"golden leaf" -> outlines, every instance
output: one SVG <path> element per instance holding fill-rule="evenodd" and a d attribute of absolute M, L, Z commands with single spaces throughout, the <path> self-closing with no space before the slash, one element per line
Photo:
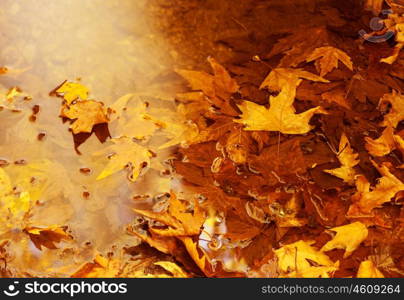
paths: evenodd
<path fill-rule="evenodd" d="M 319 72 L 321 77 L 322 77 L 331 72 L 334 68 L 338 68 L 338 61 L 341 61 L 348 69 L 353 70 L 353 65 L 351 59 L 345 52 L 334 47 L 326 46 L 327 47 L 322 47 L 315 49 L 311 55 L 306 59 L 307 62 L 316 61 L 316 67 Z"/>
<path fill-rule="evenodd" d="M 55 91 L 58 96 L 63 96 L 69 106 L 74 100 L 87 100 L 89 91 L 86 87 L 79 83 L 69 82 L 66 81 Z"/>
<path fill-rule="evenodd" d="M 166 261 L 161 261 L 153 263 L 161 267 L 173 275 L 174 278 L 189 278 L 190 276 L 176 264 L 172 262 Z"/>
<path fill-rule="evenodd" d="M 382 176 L 378 181 L 378 184 L 372 190 L 370 184 L 364 176 L 359 176 L 356 180 L 357 193 L 351 197 L 353 204 L 349 207 L 348 215 L 353 216 L 363 213 L 370 214 L 374 208 L 381 207 L 384 203 L 389 202 L 400 191 L 404 190 L 404 184 L 390 172 L 385 163 L 379 166 L 372 161 L 372 162 Z"/>
<path fill-rule="evenodd" d="M 338 269 L 339 262 L 333 263 L 328 256 L 310 245 L 312 245 L 315 241 L 303 241 L 301 240 L 294 243 L 286 245 L 274 251 L 278 261 L 278 267 L 281 272 L 287 276 L 312 277 L 310 276 L 323 277 L 329 277 L 328 273 L 332 272 Z M 309 260 L 317 264 L 317 266 L 312 266 Z"/>
<path fill-rule="evenodd" d="M 388 126 L 383 132 L 381 136 L 380 137 L 376 139 L 372 139 L 368 137 L 364 137 L 366 142 L 365 147 L 369 153 L 373 156 L 377 157 L 386 155 L 388 154 L 396 148 L 394 136 L 393 137 L 394 132 L 392 127 Z"/>
<path fill-rule="evenodd" d="M 206 217 L 204 211 L 200 207 L 197 200 L 194 201 L 194 206 L 193 213 L 188 211 L 188 207 L 184 204 L 171 192 L 170 203 L 167 212 L 155 212 L 144 210 L 134 209 L 135 212 L 139 214 L 160 222 L 168 226 L 168 228 L 164 229 L 154 227 L 150 227 L 150 231 L 156 234 L 164 236 L 186 236 L 199 234 Z"/>
<path fill-rule="evenodd" d="M 108 123 L 109 121 L 106 108 L 105 108 L 103 103 L 97 101 L 91 100 L 87 100 L 83 101 L 79 101 L 69 106 L 63 106 L 61 112 L 61 117 L 65 117 L 74 121 L 70 127 L 75 135 L 76 134 L 83 132 L 91 133 L 94 125 L 104 123 Z"/>
<path fill-rule="evenodd" d="M 284 68 L 274 68 L 268 75 L 261 84 L 260 89 L 267 88 L 273 91 L 280 91 L 286 85 L 297 87 L 300 83 L 300 79 L 306 79 L 312 81 L 327 83 L 329 81 L 319 76 L 306 71 L 302 69 Z"/>
<path fill-rule="evenodd" d="M 363 223 L 359 222 L 355 222 L 353 223 L 333 228 L 329 230 L 336 232 L 336 234 L 333 239 L 324 245 L 321 249 L 322 252 L 329 251 L 335 249 L 345 249 L 344 258 L 350 256 L 353 251 L 367 238 L 368 234 L 368 229 Z"/>
<path fill-rule="evenodd" d="M 378 270 L 374 263 L 370 260 L 365 260 L 367 261 L 362 261 L 359 266 L 356 278 L 384 278 L 384 276 L 382 272 Z"/>
<path fill-rule="evenodd" d="M 330 170 L 323 170 L 325 172 L 342 179 L 349 184 L 353 184 L 354 182 L 356 172 L 353 168 L 359 163 L 358 154 L 354 152 L 350 145 L 349 141 L 344 132 L 341 136 L 339 147 L 338 159 L 342 166 L 338 168 Z"/>
<path fill-rule="evenodd" d="M 94 155 L 99 155 L 105 153 L 108 155 L 108 163 L 95 180 L 101 180 L 124 169 L 126 167 L 128 167 L 129 171 L 128 179 L 131 181 L 135 182 L 141 173 L 149 168 L 152 155 L 150 151 L 136 143 L 131 138 L 126 137 L 116 138 L 110 140 L 113 144 L 101 151 L 94 153 Z"/>
<path fill-rule="evenodd" d="M 386 102 L 391 104 L 391 107 L 389 113 L 384 116 L 384 119 L 380 125 L 383 126 L 391 126 L 394 128 L 396 128 L 399 122 L 403 120 L 404 120 L 404 96 L 400 93 L 393 91 L 393 93 L 389 94 L 385 94 L 380 100 L 379 105 L 379 110 L 381 106 L 382 105 L 386 103 Z"/>
<path fill-rule="evenodd" d="M 270 108 L 268 109 L 265 107 L 249 101 L 244 101 L 239 107 L 242 112 L 241 119 L 234 119 L 235 122 L 246 125 L 245 130 L 254 130 L 277 131 L 287 134 L 303 134 L 308 132 L 314 127 L 309 124 L 309 122 L 312 116 L 317 113 L 325 113 L 321 107 L 316 107 L 299 114 L 294 113 L 297 112 L 293 106 L 296 93 L 295 87 L 285 86 L 277 97 L 270 96 Z"/>

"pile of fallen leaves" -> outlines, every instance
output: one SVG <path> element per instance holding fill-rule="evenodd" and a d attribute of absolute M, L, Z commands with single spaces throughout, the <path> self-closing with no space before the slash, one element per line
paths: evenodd
<path fill-rule="evenodd" d="M 108 107 L 100 101 L 89 99 L 89 90 L 79 82 L 64 82 L 50 93 L 61 99 L 60 117 L 68 122 L 77 146 L 83 143 L 94 133 L 103 142 L 108 141 L 109 146 L 94 154 L 103 165 L 95 180 L 101 181 L 122 171 L 126 172 L 128 181 L 134 183 L 150 172 L 164 172 L 170 183 L 171 193 L 161 195 L 143 207 L 135 204 L 143 195 L 134 200 L 134 219 L 126 228 L 126 233 L 141 244 L 132 247 L 99 254 L 72 273 L 73 277 L 401 277 L 404 271 L 404 207 L 404 126 L 404 67 L 402 6 L 392 1 L 394 12 L 385 19 L 386 29 L 394 32 L 395 43 L 384 52 L 365 40 L 345 37 L 327 27 L 314 27 L 299 29 L 280 38 L 265 56 L 252 56 L 251 60 L 225 67 L 213 58 L 207 58 L 212 72 L 180 69 L 175 72 L 190 86 L 167 105 L 152 106 L 147 99 L 150 95 L 133 94 L 124 96 Z M 33 182 L 18 183 L 21 189 L 15 189 L 5 168 L 0 168 L 1 204 L 2 218 L 0 253 L 3 260 L 8 262 L 7 245 L 21 236 L 28 237 L 37 248 L 55 249 L 61 242 L 74 244 L 74 237 L 65 226 L 37 227 L 30 219 L 32 207 L 40 204 L 31 190 Z M 17 96 L 22 97 L 22 91 L 11 89 L 0 101 L 2 108 L 14 110 Z M 158 159 L 168 148 L 171 155 L 163 164 Z M 1 270 L 4 276 L 13 276 L 6 264 Z M 372 9 L 378 11 L 380 4 L 377 0 Z"/>

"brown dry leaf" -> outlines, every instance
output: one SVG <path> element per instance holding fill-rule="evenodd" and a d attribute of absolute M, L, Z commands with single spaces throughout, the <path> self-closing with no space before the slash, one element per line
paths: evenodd
<path fill-rule="evenodd" d="M 268 58 L 282 53 L 284 56 L 279 63 L 279 67 L 295 67 L 306 59 L 313 51 L 315 49 L 322 46 L 333 44 L 333 37 L 325 27 L 319 27 L 305 28 L 294 30 L 292 34 L 279 40 L 268 55 Z"/>
<path fill-rule="evenodd" d="M 377 168 L 382 177 L 378 179 L 378 184 L 371 189 L 371 185 L 364 176 L 360 175 L 356 178 L 356 183 L 357 193 L 351 197 L 353 204 L 349 207 L 348 215 L 352 216 L 369 215 L 374 208 L 381 207 L 385 203 L 390 202 L 395 195 L 400 191 L 404 190 L 404 183 L 392 174 L 386 164 L 378 165 L 372 161 L 373 165 Z"/>
<path fill-rule="evenodd" d="M 379 109 L 381 109 L 384 105 L 386 102 L 391 104 L 391 107 L 388 113 L 384 117 L 384 119 L 380 125 L 383 126 L 390 126 L 394 128 L 396 128 L 399 122 L 401 122 L 404 118 L 404 95 L 395 91 L 394 91 L 390 94 L 385 94 L 380 100 L 379 105 Z"/>
<path fill-rule="evenodd" d="M 356 250 L 361 243 L 367 238 L 368 234 L 368 229 L 363 223 L 359 222 L 355 222 L 353 223 L 329 229 L 336 233 L 332 240 L 325 244 L 320 250 L 324 252 L 329 251 L 335 249 L 345 249 L 344 258 L 345 258 L 351 255 L 352 252 Z"/>
<path fill-rule="evenodd" d="M 329 81 L 319 76 L 306 71 L 302 69 L 284 68 L 274 68 L 268 75 L 261 84 L 260 89 L 267 88 L 271 90 L 276 92 L 280 91 L 286 85 L 294 86 L 296 87 L 300 84 L 300 79 L 306 79 L 311 81 L 327 83 Z"/>
<path fill-rule="evenodd" d="M 55 93 L 59 96 L 62 96 L 66 101 L 69 106 L 73 101 L 78 100 L 87 100 L 89 91 L 88 88 L 83 85 L 79 83 L 65 81 L 60 87 L 56 89 Z"/>
<path fill-rule="evenodd" d="M 359 266 L 356 278 L 384 278 L 384 276 L 382 272 L 378 270 L 378 269 L 375 265 L 371 260 L 365 260 L 367 261 L 362 261 Z"/>
<path fill-rule="evenodd" d="M 334 263 L 328 256 L 310 245 L 312 245 L 315 241 L 303 241 L 301 240 L 294 243 L 286 245 L 274 251 L 275 254 L 278 260 L 278 268 L 283 276 L 298 277 L 329 277 L 329 274 L 337 270 L 339 265 L 339 262 Z M 309 261 L 315 262 L 316 266 L 313 266 Z"/>
<path fill-rule="evenodd" d="M 287 134 L 303 134 L 308 132 L 314 127 L 309 124 L 309 122 L 312 116 L 317 113 L 325 113 L 325 111 L 319 106 L 310 109 L 297 115 L 293 104 L 296 94 L 296 87 L 284 86 L 278 96 L 269 96 L 270 108 L 268 109 L 264 106 L 249 101 L 245 101 L 240 105 L 238 106 L 242 112 L 240 119 L 234 119 L 235 122 L 246 125 L 245 130 L 253 130 L 276 131 Z"/>
<path fill-rule="evenodd" d="M 41 247 L 43 246 L 49 249 L 57 249 L 54 243 L 58 243 L 64 240 L 71 240 L 72 238 L 66 231 L 68 227 L 63 227 L 55 225 L 48 227 L 44 228 L 36 227 L 25 227 L 24 232 L 28 234 L 31 240 L 38 249 L 42 251 Z"/>
<path fill-rule="evenodd" d="M 210 57 L 208 60 L 214 72 L 214 76 L 205 72 L 186 70 L 177 70 L 177 73 L 187 80 L 192 90 L 201 91 L 208 97 L 207 100 L 224 114 L 235 115 L 236 113 L 230 102 L 230 98 L 232 94 L 236 93 L 239 89 L 237 82 L 232 78 L 223 66 L 216 62 L 216 60 Z"/>
<path fill-rule="evenodd" d="M 353 65 L 350 57 L 343 51 L 334 47 L 326 46 L 328 47 L 321 47 L 314 50 L 312 54 L 305 60 L 308 62 L 316 61 L 315 65 L 321 77 L 322 77 L 331 72 L 334 68 L 338 68 L 338 61 L 341 61 L 349 70 L 353 71 Z"/>
<path fill-rule="evenodd" d="M 366 9 L 373 12 L 374 15 L 379 15 L 379 14 L 381 11 L 384 1 L 385 0 L 366 0 L 365 3 L 365 9 Z"/>
<path fill-rule="evenodd" d="M 242 128 L 237 126 L 234 129 L 227 138 L 225 148 L 227 154 L 232 161 L 238 164 L 242 164 L 246 162 L 249 154 L 249 148 L 252 141 L 250 137 Z"/>
<path fill-rule="evenodd" d="M 156 227 L 151 227 L 149 231 L 162 236 L 183 236 L 198 235 L 204 222 L 206 217 L 204 211 L 199 207 L 198 201 L 194 200 L 194 205 L 193 212 L 189 212 L 189 207 L 188 207 L 176 197 L 174 193 L 171 193 L 170 202 L 167 212 L 156 213 L 152 211 L 135 209 L 134 211 L 139 214 L 164 224 L 169 228 L 163 229 Z"/>
<path fill-rule="evenodd" d="M 334 102 L 343 107 L 347 109 L 349 109 L 351 108 L 350 104 L 346 99 L 344 91 L 340 89 L 335 89 L 321 94 L 322 99 L 330 103 L 333 102 Z"/>
<path fill-rule="evenodd" d="M 396 148 L 394 136 L 394 131 L 392 127 L 388 126 L 383 132 L 381 136 L 380 137 L 376 139 L 372 139 L 368 137 L 364 137 L 366 142 L 365 147 L 369 153 L 373 156 L 377 157 L 384 156 L 388 154 Z"/>
<path fill-rule="evenodd" d="M 154 134 L 158 127 L 147 119 L 147 103 L 141 99 L 141 95 L 135 94 L 128 94 L 121 97 L 117 100 L 109 107 L 112 112 L 110 116 L 109 129 L 113 138 L 127 137 L 134 138 L 138 140 L 146 140 Z"/>
<path fill-rule="evenodd" d="M 356 172 L 353 168 L 359 163 L 358 154 L 354 152 L 350 145 L 349 141 L 344 132 L 341 136 L 339 147 L 338 159 L 342 166 L 338 168 L 330 170 L 323 170 L 325 172 L 342 179 L 346 182 L 350 184 L 354 184 Z"/>
<path fill-rule="evenodd" d="M 108 113 L 103 103 L 93 100 L 86 100 L 84 101 L 78 101 L 73 104 L 69 106 L 63 106 L 61 112 L 61 117 L 65 117 L 73 121 L 72 125 L 70 127 L 75 135 L 76 134 L 84 132 L 88 133 L 92 132 L 93 126 L 97 124 L 105 123 L 109 123 Z"/>

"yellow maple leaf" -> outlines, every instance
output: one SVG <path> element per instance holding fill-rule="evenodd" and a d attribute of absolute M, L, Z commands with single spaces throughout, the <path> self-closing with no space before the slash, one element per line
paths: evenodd
<path fill-rule="evenodd" d="M 172 277 L 177 278 L 189 278 L 190 276 L 176 264 L 172 262 L 168 261 L 161 261 L 153 263 L 161 267 L 173 275 Z"/>
<path fill-rule="evenodd" d="M 280 93 L 276 97 L 270 96 L 270 105 L 269 109 L 264 106 L 248 101 L 243 101 L 243 103 L 238 106 L 242 112 L 241 119 L 235 119 L 234 122 L 240 123 L 246 125 L 245 130 L 254 130 L 277 131 L 287 134 L 303 134 L 308 132 L 314 127 L 309 124 L 309 122 L 312 116 L 317 113 L 326 113 L 320 106 L 308 110 L 302 113 L 298 114 L 295 113 L 296 111 L 293 105 L 296 93 L 296 87 L 287 85 L 283 87 Z"/>
<path fill-rule="evenodd" d="M 316 48 L 312 53 L 306 60 L 307 62 L 316 61 L 316 67 L 319 72 L 321 77 L 322 77 L 331 72 L 334 68 L 338 68 L 338 61 L 341 61 L 348 69 L 353 70 L 353 65 L 350 57 L 343 51 L 334 47 L 327 46 L 325 47 Z"/>
<path fill-rule="evenodd" d="M 100 102 L 92 100 L 87 100 L 83 101 L 79 101 L 69 106 L 63 106 L 61 112 L 61 117 L 65 117 L 74 121 L 70 127 L 75 135 L 76 134 L 83 132 L 91 133 L 94 125 L 104 123 L 108 123 L 109 121 L 107 110 L 104 106 L 104 104 Z"/>
<path fill-rule="evenodd" d="M 204 211 L 199 207 L 198 201 L 194 200 L 194 206 L 193 213 L 188 212 L 188 207 L 184 204 L 171 192 L 170 203 L 167 212 L 154 212 L 152 211 L 135 209 L 134 211 L 139 214 L 160 222 L 168 226 L 166 229 L 151 227 L 150 231 L 156 234 L 164 236 L 186 236 L 199 234 L 206 217 Z"/>
<path fill-rule="evenodd" d="M 403 120 L 404 120 L 404 95 L 395 91 L 391 92 L 393 93 L 387 94 L 386 94 L 380 99 L 378 108 L 380 109 L 382 105 L 386 103 L 386 102 L 391 104 L 391 107 L 389 113 L 384 116 L 384 119 L 380 125 L 383 126 L 391 126 L 394 128 L 396 128 L 399 122 Z"/>
<path fill-rule="evenodd" d="M 315 243 L 314 241 L 305 241 L 301 240 L 294 243 L 283 246 L 281 248 L 274 250 L 274 252 L 278 260 L 278 269 L 282 272 L 283 276 L 310 277 L 316 275 L 316 277 L 329 277 L 328 273 L 338 270 L 339 262 L 334 263 L 328 256 L 311 245 Z M 318 266 L 313 266 L 310 261 L 314 262 Z"/>
<path fill-rule="evenodd" d="M 359 266 L 356 278 L 384 278 L 384 276 L 382 272 L 378 270 L 378 269 L 375 265 L 371 260 L 365 260 L 367 261 L 362 261 Z"/>
<path fill-rule="evenodd" d="M 352 196 L 352 200 L 353 204 L 349 207 L 348 215 L 354 216 L 364 214 L 370 214 L 374 208 L 381 207 L 384 203 L 389 202 L 400 191 L 404 190 L 404 183 L 402 182 L 390 172 L 386 164 L 379 166 L 372 161 L 372 162 L 382 176 L 378 181 L 378 184 L 372 190 L 370 184 L 364 176 L 360 175 L 356 180 L 357 193 Z"/>
<path fill-rule="evenodd" d="M 342 166 L 338 168 L 330 170 L 323 170 L 325 172 L 342 179 L 346 182 L 350 184 L 354 183 L 355 176 L 356 172 L 353 168 L 359 163 L 358 154 L 354 152 L 350 145 L 349 141 L 344 132 L 341 136 L 339 147 L 338 159 Z"/>
<path fill-rule="evenodd" d="M 65 81 L 59 88 L 55 91 L 58 96 L 63 96 L 69 106 L 74 100 L 87 100 L 89 91 L 88 88 L 79 83 L 77 83 Z"/>
<path fill-rule="evenodd" d="M 58 243 L 63 240 L 71 240 L 72 238 L 66 231 L 68 228 L 56 225 L 52 225 L 52 226 L 44 228 L 36 227 L 25 227 L 24 232 L 28 234 L 31 240 L 40 251 L 42 246 L 43 246 L 49 249 L 57 249 L 54 243 Z"/>
<path fill-rule="evenodd" d="M 150 166 L 150 161 L 152 154 L 149 150 L 138 144 L 130 138 L 126 137 L 119 138 L 115 138 L 111 139 L 112 145 L 101 151 L 94 153 L 94 155 L 107 154 L 108 156 L 108 163 L 95 180 L 101 180 L 124 169 L 126 166 L 129 170 L 128 179 L 133 182 L 137 180 L 142 171 L 146 171 Z"/>
<path fill-rule="evenodd" d="M 396 148 L 396 143 L 394 137 L 394 132 L 392 127 L 388 126 L 383 132 L 381 136 L 380 137 L 376 139 L 372 139 L 368 137 L 364 137 L 366 142 L 365 147 L 369 153 L 373 156 L 377 157 L 386 155 L 388 154 Z"/>
<path fill-rule="evenodd" d="M 319 76 L 306 71 L 302 69 L 286 68 L 274 68 L 268 75 L 261 84 L 260 89 L 267 88 L 273 91 L 280 91 L 285 85 L 289 85 L 297 87 L 300 83 L 300 79 L 306 79 L 312 81 L 327 83 L 329 81 Z"/>
<path fill-rule="evenodd" d="M 359 222 L 355 222 L 353 223 L 329 229 L 337 233 L 336 234 L 333 239 L 326 243 L 321 249 L 321 251 L 329 251 L 335 249 L 345 249 L 344 258 L 350 256 L 353 251 L 367 238 L 368 234 L 368 229 L 363 223 Z"/>
<path fill-rule="evenodd" d="M 194 242 L 192 238 L 187 236 L 182 236 L 184 237 L 179 237 L 180 239 L 183 243 L 189 254 L 198 267 L 207 275 L 209 275 L 209 273 L 207 269 L 207 266 L 209 266 L 209 262 L 204 254 L 200 254 L 198 250 L 198 243 Z"/>

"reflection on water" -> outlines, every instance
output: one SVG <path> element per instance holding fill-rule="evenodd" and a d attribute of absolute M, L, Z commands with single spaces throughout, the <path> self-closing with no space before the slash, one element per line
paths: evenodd
<path fill-rule="evenodd" d="M 0 77 L 0 86 L 2 93 L 15 85 L 34 97 L 19 114 L 5 110 L 0 113 L 0 157 L 10 163 L 5 169 L 12 179 L 23 186 L 28 177 L 40 178 L 40 190 L 31 191 L 31 197 L 41 204 L 35 209 L 32 221 L 36 226 L 69 225 L 77 241 L 82 244 L 89 241 L 100 251 L 110 248 L 112 244 L 119 243 L 118 239 L 124 231 L 123 225 L 131 221 L 131 198 L 135 194 L 143 194 L 152 191 L 156 193 L 166 192 L 170 186 L 152 178 L 159 172 L 152 172 L 137 184 L 129 184 L 124 173 L 96 182 L 95 178 L 102 168 L 102 164 L 89 154 L 103 147 L 93 135 L 80 149 L 84 155 L 78 156 L 74 151 L 71 133 L 67 129 L 69 124 L 63 124 L 59 118 L 60 100 L 48 96 L 49 91 L 67 79 L 81 78 L 81 82 L 89 87 L 92 97 L 108 105 L 124 94 L 144 89 L 153 84 L 154 79 L 171 68 L 165 45 L 158 32 L 153 32 L 149 24 L 145 0 L 2 0 L 0 6 L 1 47 L 0 52 L 0 66 L 7 66 L 11 72 Z M 28 254 L 14 247 L 14 266 L 40 271 L 46 268 L 57 268 L 58 251 L 33 251 Z M 39 105 L 36 122 L 28 121 L 34 105 Z M 83 250 L 84 259 L 91 259 L 94 253 Z M 77 267 L 76 262 L 66 269 L 67 274 Z M 23 159 L 28 163 L 24 166 L 12 163 Z M 83 168 L 91 168 L 91 173 L 79 172 Z M 41 256 L 48 259 L 37 260 Z"/>
<path fill-rule="evenodd" d="M 2 47 L 1 63 L 13 69 L 29 69 L 18 78 L 18 83 L 34 92 L 48 93 L 50 87 L 55 86 L 67 78 L 72 79 L 80 76 L 96 97 L 103 97 L 103 100 L 115 98 L 128 92 L 133 92 L 134 87 L 141 87 L 148 83 L 167 66 L 167 59 L 163 44 L 156 33 L 151 31 L 145 6 L 147 1 L 115 0 L 38 0 L 15 1 L 2 0 L 0 21 L 2 30 L 0 39 Z"/>

